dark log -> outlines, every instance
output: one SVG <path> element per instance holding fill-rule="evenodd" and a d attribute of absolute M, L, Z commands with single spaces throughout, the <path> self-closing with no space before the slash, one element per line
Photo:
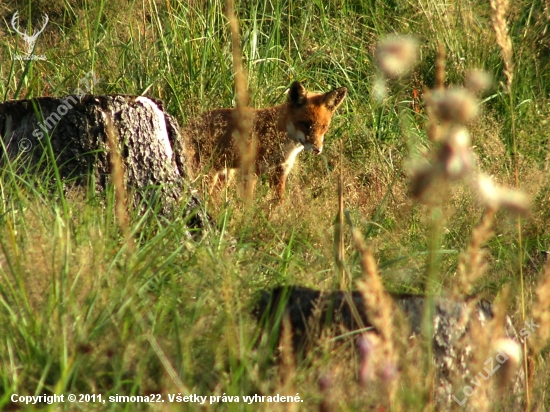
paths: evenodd
<path fill-rule="evenodd" d="M 369 320 L 361 293 L 357 291 L 348 292 L 338 291 L 323 291 L 297 286 L 288 286 L 262 291 L 252 313 L 260 323 L 262 331 L 258 343 L 267 336 L 272 348 L 280 343 L 282 322 L 286 316 L 292 330 L 293 351 L 299 357 L 314 346 L 322 329 L 336 327 L 336 331 L 341 330 L 356 331 L 360 330 L 377 332 Z M 448 410 L 456 406 L 451 395 L 458 395 L 456 385 L 457 378 L 468 385 L 477 372 L 471 370 L 471 356 L 474 350 L 465 338 L 474 321 L 483 326 L 494 317 L 491 303 L 486 300 L 475 301 L 475 313 L 469 316 L 469 302 L 442 297 L 437 297 L 434 302 L 433 329 L 433 361 L 437 376 L 437 383 L 435 389 L 436 403 L 441 410 Z M 400 308 L 409 324 L 411 336 L 420 336 L 426 298 L 422 295 L 389 293 L 396 305 Z M 505 316 L 504 337 L 517 341 L 518 337 L 510 318 Z M 512 393 L 516 395 L 520 392 L 523 382 L 523 373 L 520 369 L 515 378 Z M 356 333 L 353 337 L 359 337 L 361 333 Z"/>
<path fill-rule="evenodd" d="M 16 170 L 37 173 L 51 167 L 51 158 L 48 154 L 50 144 L 63 184 L 67 187 L 74 184 L 85 185 L 94 181 L 96 193 L 105 190 L 110 179 L 111 167 L 108 138 L 105 132 L 105 120 L 107 115 L 111 116 L 118 139 L 118 148 L 123 162 L 124 178 L 130 199 L 129 204 L 141 215 L 149 206 L 168 218 L 183 207 L 190 227 L 203 228 L 209 224 L 209 217 L 201 211 L 199 199 L 188 192 L 189 183 L 187 179 L 186 162 L 177 120 L 163 110 L 162 102 L 141 96 L 80 96 L 72 95 L 63 99 L 44 97 L 29 100 L 9 101 L 0 104 L 0 135 L 3 141 L 3 147 L 0 152 L 0 165 L 6 165 L 6 159 L 15 160 Z"/>

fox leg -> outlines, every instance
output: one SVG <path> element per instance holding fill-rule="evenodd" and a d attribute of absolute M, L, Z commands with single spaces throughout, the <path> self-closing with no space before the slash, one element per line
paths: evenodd
<path fill-rule="evenodd" d="M 249 200 L 253 199 L 255 188 L 257 182 L 258 176 L 256 173 L 243 174 L 241 169 L 239 169 L 239 176 L 238 193 L 240 197 L 244 199 L 248 196 L 250 196 Z"/>
<path fill-rule="evenodd" d="M 220 171 L 212 172 L 210 174 L 211 181 L 210 185 L 209 194 L 211 196 L 215 188 L 220 181 L 224 181 L 224 189 L 227 190 L 235 174 L 235 169 L 229 169 L 227 168 Z"/>
<path fill-rule="evenodd" d="M 277 198 L 281 203 L 284 199 L 285 189 L 287 174 L 284 165 L 280 165 L 275 168 L 275 170 L 271 172 L 270 177 L 270 186 L 272 190 L 275 190 Z"/>

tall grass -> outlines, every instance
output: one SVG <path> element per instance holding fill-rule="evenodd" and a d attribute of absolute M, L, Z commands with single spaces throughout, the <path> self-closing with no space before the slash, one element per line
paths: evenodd
<path fill-rule="evenodd" d="M 387 291 L 440 294 L 452 290 L 469 260 L 458 252 L 481 247 L 471 242 L 470 233 L 482 218 L 484 208 L 466 183 L 449 186 L 446 200 L 436 210 L 413 201 L 409 196 L 410 154 L 421 160 L 440 144 L 430 139 L 423 93 L 437 85 L 436 66 L 439 41 L 446 52 L 445 85 L 461 85 L 469 68 L 490 71 L 495 86 L 481 98 L 480 116 L 468 124 L 478 165 L 499 183 L 524 189 L 532 198 L 531 213 L 520 226 L 504 212 L 495 212 L 492 237 L 486 238 L 485 271 L 468 285 L 470 291 L 492 298 L 511 288 L 506 310 L 519 328 L 533 305 L 537 319 L 544 319 L 545 283 L 536 289 L 550 239 L 548 115 L 548 66 L 544 38 L 547 10 L 542 2 L 512 4 L 508 15 L 509 37 L 519 57 L 512 68 L 505 65 L 492 28 L 490 4 L 481 1 L 421 2 L 363 0 L 332 2 L 268 1 L 235 1 L 235 11 L 240 27 L 240 42 L 252 108 L 281 103 L 291 80 L 303 80 L 309 90 L 347 86 L 349 96 L 334 118 L 322 156 L 302 155 L 289 180 L 289 201 L 270 213 L 267 181 L 260 176 L 254 202 L 244 211 L 229 188 L 226 200 L 204 199 L 220 229 L 199 240 L 189 240 L 183 219 L 160 223 L 152 214 L 141 216 L 129 209 L 126 231 L 136 239 L 132 259 L 127 259 L 127 243 L 117 223 L 116 205 L 122 196 L 113 188 L 99 195 L 83 188 L 64 189 L 55 178 L 55 165 L 46 146 L 42 171 L 22 170 L 23 160 L 1 161 L 0 176 L 0 409 L 11 407 L 11 394 L 100 393 L 105 396 L 192 393 L 203 395 L 299 394 L 305 401 L 294 410 L 315 409 L 321 404 L 336 410 L 359 410 L 378 405 L 377 394 L 357 384 L 359 367 L 351 341 L 323 336 L 313 353 L 297 364 L 289 357 L 277 365 L 253 345 L 258 332 L 250 314 L 259 290 L 283 283 L 331 289 L 336 275 L 347 274 L 352 287 L 364 276 L 361 267 L 365 257 L 355 251 L 354 239 L 361 233 L 377 263 Z M 230 29 L 223 1 L 70 2 L 57 0 L 38 10 L 33 2 L 10 1 L 0 4 L 0 95 L 7 99 L 66 95 L 91 69 L 102 79 L 93 93 L 144 94 L 164 100 L 168 111 L 182 124 L 206 109 L 235 106 L 235 81 Z M 373 97 L 378 74 L 374 52 L 381 37 L 396 32 L 413 35 L 420 41 L 420 58 L 408 81 L 389 85 L 381 101 Z M 23 27 L 29 28 L 47 12 L 51 21 L 37 43 L 36 54 L 46 54 L 47 60 L 12 61 L 25 45 L 8 23 L 18 9 Z M 530 403 L 540 409 L 548 396 L 548 352 L 543 338 L 530 358 L 534 369 Z M 392 404 L 394 409 L 433 407 L 429 382 L 423 379 Z M 135 410 L 136 404 L 79 404 L 82 410 Z M 211 410 L 258 410 L 258 404 L 208 404 Z M 338 262 L 334 262 L 334 216 L 339 217 Z M 513 73 L 513 100 L 506 92 L 507 73 Z M 142 408 L 169 409 L 181 406 L 167 403 Z M 356 237 L 343 222 L 344 214 L 354 226 Z M 521 291 L 517 272 L 521 266 L 525 288 Z M 284 409 L 284 404 L 263 405 L 268 410 Z M 46 407 L 72 410 L 73 404 Z M 186 410 L 198 409 L 197 405 L 180 404 Z"/>

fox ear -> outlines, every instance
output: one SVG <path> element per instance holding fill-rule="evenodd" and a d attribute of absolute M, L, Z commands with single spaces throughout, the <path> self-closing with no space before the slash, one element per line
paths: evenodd
<path fill-rule="evenodd" d="M 329 110 L 335 111 L 339 106 L 341 104 L 347 93 L 347 88 L 341 87 L 325 94 L 324 103 Z"/>
<path fill-rule="evenodd" d="M 301 106 L 305 103 L 306 99 L 306 91 L 300 82 L 296 81 L 292 83 L 292 84 L 288 92 L 288 103 L 295 106 Z"/>

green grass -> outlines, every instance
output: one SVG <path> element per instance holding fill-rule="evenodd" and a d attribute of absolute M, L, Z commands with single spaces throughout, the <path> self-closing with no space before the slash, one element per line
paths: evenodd
<path fill-rule="evenodd" d="M 164 223 L 154 216 L 131 216 L 138 249 L 130 257 L 114 218 L 112 190 L 98 196 L 85 190 L 49 186 L 55 167 L 38 174 L 31 171 L 16 173 L 18 162 L 1 164 L 0 176 L 0 409 L 7 407 L 11 394 L 96 393 L 105 396 L 162 393 L 211 395 L 298 394 L 305 400 L 296 410 L 314 410 L 326 394 L 318 387 L 318 379 L 330 372 L 350 379 L 332 383 L 339 410 L 364 410 L 373 393 L 357 389 L 355 371 L 341 371 L 345 362 L 355 365 L 350 345 L 336 346 L 323 339 L 314 357 L 295 367 L 270 363 L 252 345 L 258 330 L 250 314 L 259 290 L 284 283 L 329 289 L 338 283 L 333 244 L 333 224 L 337 209 L 337 181 L 342 167 L 345 207 L 376 255 L 387 289 L 399 292 L 424 292 L 428 272 L 437 292 L 451 290 L 456 272 L 458 253 L 465 248 L 472 230 L 484 211 L 467 185 L 453 185 L 448 198 L 436 211 L 414 202 L 408 195 L 408 160 L 428 147 L 423 106 L 414 111 L 412 94 L 434 86 L 437 42 L 442 40 L 447 52 L 447 80 L 460 85 L 468 68 L 486 69 L 497 82 L 482 104 L 482 116 L 469 127 L 480 166 L 502 183 L 513 186 L 516 155 L 520 187 L 533 198 L 532 213 L 521 221 L 522 251 L 518 250 L 517 221 L 502 211 L 497 214 L 494 237 L 488 245 L 490 268 L 475 289 L 490 297 L 498 296 L 505 286 L 511 287 L 509 312 L 517 326 L 521 323 L 519 269 L 522 265 L 528 309 L 550 239 L 548 101 L 550 65 L 542 1 L 513 5 L 510 27 L 516 58 L 513 101 L 502 89 L 503 66 L 485 2 L 385 1 L 371 0 L 237 2 L 252 107 L 280 104 L 291 81 L 302 80 L 310 91 L 346 86 L 349 94 L 335 116 L 322 157 L 302 154 L 289 180 L 289 202 L 271 213 L 267 181 L 258 186 L 255 205 L 245 212 L 230 190 L 228 202 L 206 199 L 206 205 L 221 229 L 200 240 L 189 240 L 182 219 Z M 181 125 L 206 109 L 233 106 L 234 88 L 230 35 L 222 1 L 56 1 L 36 10 L 33 2 L 10 1 L 0 4 L 0 14 L 6 22 L 0 26 L 0 94 L 5 100 L 44 96 L 64 96 L 79 86 L 79 81 L 92 69 L 101 79 L 94 94 L 141 94 L 162 99 Z M 377 76 L 373 53 L 380 36 L 395 32 L 419 36 L 422 57 L 410 80 L 380 102 L 371 97 Z M 19 9 L 23 28 L 30 12 L 36 26 L 46 12 L 51 21 L 37 42 L 36 53 L 48 56 L 46 61 L 12 61 L 25 45 L 11 29 L 10 18 Z M 549 397 L 548 353 L 537 358 L 532 403 L 539 404 Z M 348 227 L 345 232 L 345 266 L 355 281 L 363 277 Z M 136 410 L 136 404 L 64 404 L 48 410 Z M 403 395 L 403 404 L 413 408 L 426 402 L 428 389 L 420 384 Z M 210 404 L 206 410 L 258 410 L 258 404 Z M 195 404 L 142 405 L 143 409 L 197 409 Z M 441 250 L 429 262 L 430 244 Z M 272 410 L 283 409 L 284 404 L 272 404 Z M 514 115 L 516 146 L 511 126 Z"/>

